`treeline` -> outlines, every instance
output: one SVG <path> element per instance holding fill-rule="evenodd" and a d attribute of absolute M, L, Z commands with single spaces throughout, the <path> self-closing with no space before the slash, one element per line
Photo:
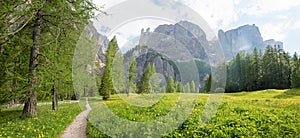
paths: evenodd
<path fill-rule="evenodd" d="M 281 49 L 276 46 L 272 47 L 273 46 L 268 46 L 265 51 L 266 52 L 259 51 L 255 48 L 252 54 L 247 54 L 243 52 L 238 54 L 228 63 L 227 68 L 227 77 L 226 92 L 230 92 L 251 91 L 267 89 L 279 89 L 300 88 L 300 61 L 299 57 L 296 52 L 292 58 L 288 53 Z"/>
<path fill-rule="evenodd" d="M 104 100 L 110 99 L 110 95 L 115 94 L 126 93 L 129 97 L 130 93 L 142 94 L 159 93 L 165 93 L 184 92 L 189 93 L 187 92 L 196 93 L 200 91 L 193 80 L 191 82 L 187 82 L 183 85 L 181 82 L 175 81 L 171 75 L 164 81 L 164 79 L 159 77 L 156 71 L 156 68 L 154 64 L 149 64 L 144 68 L 143 73 L 140 79 L 138 79 L 138 70 L 137 65 L 136 58 L 130 58 L 128 71 L 124 72 L 125 68 L 124 63 L 125 61 L 122 53 L 120 53 L 116 37 L 114 37 L 109 43 L 107 51 L 105 65 L 103 74 L 95 69 L 97 81 L 98 91 L 99 95 L 101 95 Z M 203 63 L 199 62 L 195 62 L 197 65 L 198 69 L 206 70 L 207 66 L 203 67 Z M 91 89 L 91 93 L 87 93 L 91 96 L 95 95 Z M 190 62 L 185 64 L 191 64 Z"/>

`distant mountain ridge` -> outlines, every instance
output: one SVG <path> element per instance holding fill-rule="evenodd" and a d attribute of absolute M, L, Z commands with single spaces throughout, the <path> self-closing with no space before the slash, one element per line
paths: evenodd
<path fill-rule="evenodd" d="M 219 41 L 224 51 L 225 57 L 229 60 L 238 53 L 242 51 L 245 51 L 249 53 L 253 52 L 254 48 L 260 49 L 264 51 L 267 46 L 269 45 L 274 46 L 278 46 L 278 44 L 281 49 L 283 49 L 283 42 L 272 40 L 274 39 L 263 41 L 259 28 L 254 24 L 252 25 L 246 25 L 224 32 L 223 30 L 219 30 L 218 35 Z"/>
<path fill-rule="evenodd" d="M 195 58 L 199 60 L 207 60 L 207 56 L 205 52 L 204 45 L 207 46 L 211 43 L 215 43 L 207 40 L 205 32 L 197 25 L 187 21 L 182 21 L 175 24 L 168 24 L 160 25 L 151 33 L 149 27 L 145 32 L 145 29 L 142 29 L 139 41 L 139 45 L 143 45 L 151 47 L 153 46 L 158 47 L 175 46 L 185 46 L 191 55 Z M 222 30 L 218 30 L 218 39 L 221 46 L 222 46 L 225 57 L 229 60 L 239 52 L 244 51 L 251 53 L 255 47 L 264 51 L 264 50 L 268 45 L 280 47 L 278 48 L 283 49 L 283 42 L 272 39 L 264 41 L 261 35 L 259 28 L 254 24 L 252 25 L 247 25 L 241 26 L 235 29 L 229 30 L 225 32 Z M 106 36 L 97 33 L 97 44 L 99 49 L 98 54 L 100 60 L 103 64 L 103 58 L 105 58 L 105 52 L 109 41 Z M 96 29 L 90 29 L 91 32 L 95 33 Z M 154 36 L 159 35 L 161 36 Z"/>
<path fill-rule="evenodd" d="M 181 81 L 180 72 L 176 66 L 176 64 L 181 64 L 190 65 L 191 60 L 197 61 L 197 65 L 199 77 L 199 82 L 195 82 L 198 86 L 202 87 L 207 74 L 209 74 L 210 67 L 209 64 L 209 55 L 207 55 L 205 47 L 209 47 L 218 43 L 215 41 L 208 41 L 205 32 L 197 25 L 187 21 L 182 21 L 175 24 L 168 24 L 160 25 L 151 32 L 150 28 L 141 30 L 141 33 L 138 46 L 128 51 L 124 55 L 125 69 L 131 57 L 136 57 L 138 72 L 138 78 L 140 78 L 144 69 L 150 64 L 154 64 L 158 73 L 168 77 L 172 76 L 177 81 Z M 283 49 L 283 43 L 272 39 L 264 41 L 258 27 L 254 25 L 245 25 L 225 32 L 219 29 L 218 36 L 219 43 L 223 49 L 215 49 L 218 50 L 223 50 L 225 56 L 227 60 L 231 59 L 238 53 L 245 50 L 247 53 L 251 53 L 255 47 L 258 49 L 264 50 L 268 45 L 277 46 Z M 98 54 L 99 62 L 103 66 L 105 58 L 105 51 L 108 45 L 108 39 L 104 36 L 99 34 L 97 39 L 98 43 L 97 44 L 99 48 Z M 205 68 L 201 68 L 202 65 Z"/>
<path fill-rule="evenodd" d="M 174 49 L 180 49 L 182 52 L 182 48 L 186 48 L 191 56 L 194 58 L 201 60 L 207 60 L 207 56 L 205 52 L 204 45 L 208 45 L 208 40 L 206 39 L 206 35 L 204 31 L 198 26 L 189 22 L 185 21 L 180 22 L 173 25 L 172 24 L 168 25 L 161 25 L 156 28 L 153 32 L 149 32 L 149 28 L 145 33 L 142 28 L 140 38 L 139 45 L 144 45 L 150 47 L 154 47 L 158 48 L 161 47 L 172 51 L 172 47 Z M 183 56 L 187 54 L 180 53 L 181 55 L 176 54 L 179 56 Z"/>

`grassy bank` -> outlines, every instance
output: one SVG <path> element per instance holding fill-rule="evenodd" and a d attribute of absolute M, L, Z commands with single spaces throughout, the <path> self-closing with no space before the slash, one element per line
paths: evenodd
<path fill-rule="evenodd" d="M 60 104 L 58 111 L 51 111 L 51 105 L 43 105 L 37 107 L 39 113 L 38 117 L 30 118 L 19 118 L 22 112 L 22 108 L 15 108 L 3 109 L 0 113 L 0 137 L 54 137 L 58 137 L 73 120 L 82 110 L 79 107 L 78 103 L 74 103 L 70 104 Z"/>

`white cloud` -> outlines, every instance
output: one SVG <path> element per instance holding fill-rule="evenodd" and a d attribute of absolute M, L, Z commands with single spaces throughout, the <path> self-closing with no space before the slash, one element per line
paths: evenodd
<path fill-rule="evenodd" d="M 259 0 L 261 1 L 257 1 L 251 4 L 247 7 L 243 9 L 241 9 L 241 13 L 242 13 L 255 16 L 264 16 L 264 15 L 272 13 L 276 11 L 281 11 L 288 10 L 291 8 L 298 6 L 300 3 L 300 1 L 298 0 L 276 0 L 278 1 L 270 0 Z"/>
<path fill-rule="evenodd" d="M 136 20 L 129 22 L 126 23 L 118 28 L 114 28 L 114 30 L 111 34 L 113 35 L 109 36 L 108 36 L 110 40 L 115 34 L 117 36 L 118 42 L 120 48 L 124 47 L 126 45 L 128 48 L 128 44 L 131 43 L 132 40 L 137 37 L 141 34 L 141 30 L 144 28 L 146 32 L 147 27 L 148 28 L 150 28 L 152 32 L 156 27 L 157 27 L 162 24 L 171 24 L 168 22 L 160 20 L 148 19 L 144 19 L 140 20 Z"/>
<path fill-rule="evenodd" d="M 281 41 L 285 40 L 287 33 L 287 31 L 286 31 L 292 24 L 291 20 L 287 20 L 279 23 L 267 23 L 260 25 L 260 28 L 262 36 L 265 40 L 270 39 L 274 39 L 280 41 Z"/>
<path fill-rule="evenodd" d="M 294 29 L 300 29 L 300 20 L 296 22 L 294 24 Z"/>
<path fill-rule="evenodd" d="M 221 28 L 226 29 L 232 23 L 238 20 L 238 13 L 235 9 L 235 5 L 239 4 L 240 2 L 240 0 L 214 0 L 182 0 L 185 4 L 189 6 L 194 10 L 200 14 L 207 22 L 212 28 L 213 30 L 217 30 Z"/>
<path fill-rule="evenodd" d="M 284 41 L 290 30 L 296 29 L 300 29 L 300 25 L 299 14 L 290 10 L 291 8 L 300 7 L 300 0 L 251 0 L 247 1 L 235 0 L 176 0 L 188 6 L 200 14 L 203 18 L 216 33 L 218 29 L 228 30 L 230 27 L 243 25 L 242 23 L 248 22 L 249 20 L 244 18 L 243 15 L 250 15 L 252 20 L 250 22 L 251 24 L 254 23 L 258 25 L 260 29 L 262 35 L 264 39 L 275 39 L 279 41 Z M 155 28 L 159 25 L 164 23 L 160 22 L 156 22 L 149 20 L 143 20 L 128 23 L 121 27 L 116 30 L 118 40 L 120 46 L 124 45 L 132 39 L 140 34 L 141 29 L 149 27 L 153 30 Z M 95 4 L 101 5 L 105 4 L 105 9 L 106 9 L 126 0 L 94 0 Z M 279 14 L 274 16 L 274 13 Z"/>
<path fill-rule="evenodd" d="M 99 6 L 104 6 L 104 10 L 108 9 L 109 8 L 125 1 L 127 0 L 93 0 L 93 4 L 94 3 Z"/>
<path fill-rule="evenodd" d="M 276 16 L 276 18 L 281 20 L 285 20 L 289 19 L 289 16 L 284 14 L 280 14 Z"/>

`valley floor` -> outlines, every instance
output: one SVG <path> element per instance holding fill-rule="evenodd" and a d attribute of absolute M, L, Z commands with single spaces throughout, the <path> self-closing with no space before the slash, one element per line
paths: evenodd
<path fill-rule="evenodd" d="M 87 132 L 87 137 L 102 137 L 115 136 L 154 137 L 158 136 L 169 137 L 247 137 L 251 136 L 258 137 L 300 137 L 300 90 L 265 90 L 263 91 L 233 93 L 221 95 L 198 94 L 190 97 L 196 97 L 196 102 L 194 107 L 190 114 L 184 107 L 188 107 L 187 105 L 193 101 L 187 98 L 180 102 L 180 94 L 177 93 L 167 94 L 163 97 L 159 96 L 155 97 L 139 96 L 134 95 L 127 98 L 121 95 L 113 96 L 110 101 L 102 102 L 101 97 L 95 98 L 91 98 L 90 103 L 93 109 L 88 117 L 90 121 L 88 125 Z M 183 120 L 183 124 L 176 127 L 170 122 L 182 119 L 188 114 L 189 116 Z M 169 131 L 169 127 L 174 127 L 174 131 Z M 135 104 L 144 100 L 144 104 Z M 177 112 L 173 112 L 176 108 L 181 108 Z M 218 111 L 214 112 L 214 107 L 217 107 Z M 174 116 L 168 116 L 172 111 Z M 148 122 L 155 122 L 155 126 Z M 152 106 L 142 106 L 152 104 Z M 135 124 L 130 121 L 138 122 Z M 156 103 L 157 99 L 160 101 Z M 139 122 L 146 122 L 143 124 Z"/>
<path fill-rule="evenodd" d="M 128 137 L 300 137 L 300 90 L 265 90 L 263 91 L 232 93 L 220 95 L 200 94 L 188 94 L 170 93 L 163 95 L 158 94 L 154 95 L 132 95 L 128 97 L 125 95 L 113 95 L 111 99 L 104 102 L 101 97 L 93 97 L 88 100 L 92 109 L 88 116 L 87 128 L 85 130 L 81 128 L 78 132 L 83 135 L 77 137 L 107 137 L 111 136 Z M 18 117 L 21 113 L 21 108 L 13 108 L 3 109 L 0 113 L 0 137 L 59 137 L 66 130 L 67 126 L 74 128 L 79 127 L 82 122 L 86 124 L 84 116 L 80 116 L 81 123 L 72 123 L 78 114 L 84 110 L 86 116 L 91 109 L 85 106 L 85 101 L 83 98 L 79 103 L 67 104 L 61 104 L 58 111 L 51 111 L 51 105 L 43 105 L 38 107 L 39 117 L 22 119 Z"/>

